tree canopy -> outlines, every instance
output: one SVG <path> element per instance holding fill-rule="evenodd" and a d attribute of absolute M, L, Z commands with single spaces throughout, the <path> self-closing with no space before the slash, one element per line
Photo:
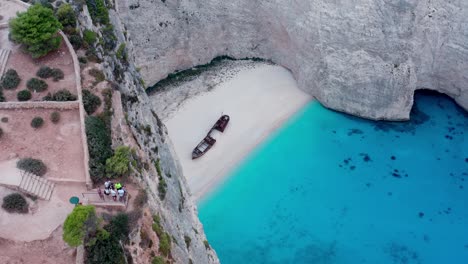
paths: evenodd
<path fill-rule="evenodd" d="M 57 49 L 61 42 L 61 38 L 57 33 L 63 27 L 57 19 L 56 19 L 52 10 L 44 7 L 39 4 L 35 4 L 29 8 L 26 12 L 18 13 L 17 18 L 11 20 L 9 24 L 11 34 L 11 38 L 15 41 L 24 45 L 33 58 L 37 58 L 45 55 L 51 51 Z"/>
<path fill-rule="evenodd" d="M 63 239 L 68 245 L 73 246 L 78 246 L 82 244 L 84 239 L 88 232 L 87 228 L 88 224 L 93 229 L 95 229 L 95 223 L 91 224 L 89 222 L 90 219 L 94 221 L 96 218 L 95 210 L 94 206 L 76 206 L 72 212 L 72 213 L 68 215 L 64 223 L 63 230 Z"/>

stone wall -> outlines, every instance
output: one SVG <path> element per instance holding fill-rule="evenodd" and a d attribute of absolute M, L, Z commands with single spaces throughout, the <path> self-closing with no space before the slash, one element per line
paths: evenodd
<path fill-rule="evenodd" d="M 413 103 L 414 90 L 423 88 L 434 89 L 453 97 L 464 109 L 468 108 L 468 18 L 468 2 L 461 0 L 452 1 L 434 0 L 389 0 L 328 1 L 312 0 L 284 1 L 275 0 L 261 1 L 234 0 L 230 1 L 204 0 L 155 1 L 151 0 L 116 0 L 116 9 L 123 22 L 132 56 L 146 83 L 150 86 L 175 71 L 206 63 L 217 56 L 226 55 L 238 58 L 257 57 L 268 59 L 291 70 L 301 88 L 317 98 L 323 105 L 337 110 L 372 119 L 407 119 Z"/>

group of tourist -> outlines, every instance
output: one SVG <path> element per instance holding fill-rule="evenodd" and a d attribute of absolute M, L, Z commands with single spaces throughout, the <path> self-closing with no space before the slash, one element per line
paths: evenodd
<path fill-rule="evenodd" d="M 98 193 L 101 200 L 105 200 L 105 196 L 104 195 L 108 196 L 110 195 L 114 201 L 117 201 L 117 195 L 120 202 L 124 202 L 127 192 L 125 188 L 120 182 L 114 183 L 112 181 L 108 180 L 104 182 L 104 191 L 103 193 L 99 187 L 98 189 Z"/>

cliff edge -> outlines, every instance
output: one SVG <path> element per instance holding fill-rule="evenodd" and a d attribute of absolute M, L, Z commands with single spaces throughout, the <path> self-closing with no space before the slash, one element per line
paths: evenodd
<path fill-rule="evenodd" d="M 280 1 L 276 0 L 262 1 L 235 0 L 231 1 L 207 0 L 203 1 L 129 0 L 116 0 L 115 8 L 124 24 L 126 39 L 132 58 L 147 84 L 152 85 L 174 71 L 206 63 L 218 56 L 225 55 L 237 58 L 258 57 L 270 60 L 291 70 L 301 88 L 317 98 L 321 103 L 330 108 L 366 118 L 400 120 L 408 119 L 413 102 L 414 91 L 421 88 L 433 89 L 448 95 L 464 108 L 468 110 L 468 78 L 465 74 L 468 70 L 468 2 L 462 1 L 422 0 L 362 0 L 350 2 L 344 1 Z"/>

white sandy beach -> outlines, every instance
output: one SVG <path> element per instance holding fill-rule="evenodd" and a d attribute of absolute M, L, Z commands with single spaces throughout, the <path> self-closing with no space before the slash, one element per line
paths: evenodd
<path fill-rule="evenodd" d="M 311 97 L 298 89 L 295 81 L 290 72 L 279 66 L 263 64 L 252 69 L 243 69 L 237 72 L 232 78 L 209 91 L 189 99 L 180 106 L 168 119 L 164 120 L 190 188 L 193 195 L 197 201 L 223 180 L 224 176 L 231 170 L 259 143 L 293 114 L 310 101 Z M 231 119 L 224 133 L 215 135 L 217 142 L 205 155 L 198 159 L 192 161 L 191 156 L 193 148 L 202 140 L 221 114 L 228 114 Z"/>

